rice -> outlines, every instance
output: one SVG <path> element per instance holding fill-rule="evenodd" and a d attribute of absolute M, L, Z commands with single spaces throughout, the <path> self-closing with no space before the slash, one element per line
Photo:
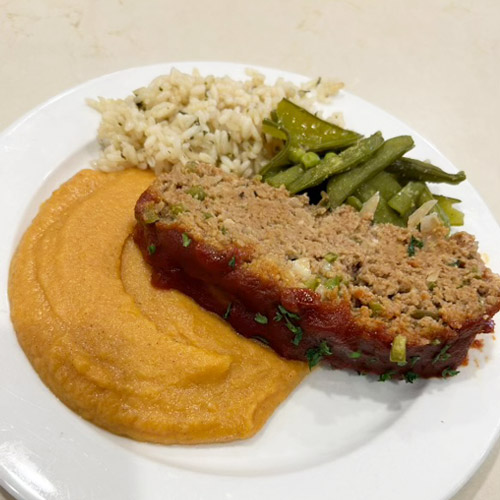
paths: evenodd
<path fill-rule="evenodd" d="M 170 74 L 158 77 L 146 87 L 140 88 L 124 99 L 106 99 L 88 100 L 88 104 L 101 113 L 102 117 L 97 137 L 102 147 L 101 157 L 94 162 L 94 167 L 103 171 L 114 171 L 132 167 L 143 169 L 152 168 L 158 174 L 171 169 L 173 165 L 197 161 L 213 164 L 224 170 L 248 177 L 256 174 L 275 152 L 276 142 L 261 133 L 262 119 L 269 118 L 270 113 L 284 97 L 312 111 L 316 111 L 314 104 L 327 102 L 344 84 L 328 80 L 317 79 L 298 86 L 279 78 L 274 85 L 265 84 L 265 76 L 255 71 L 247 70 L 248 80 L 236 81 L 228 77 L 203 76 L 195 69 L 191 75 L 173 69 Z M 331 116 L 332 120 L 338 122 L 339 116 Z"/>

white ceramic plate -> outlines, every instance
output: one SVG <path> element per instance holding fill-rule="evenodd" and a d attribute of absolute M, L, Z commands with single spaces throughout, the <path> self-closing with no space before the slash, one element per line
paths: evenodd
<path fill-rule="evenodd" d="M 451 497 L 476 470 L 498 435 L 500 425 L 500 362 L 497 344 L 489 337 L 482 352 L 473 353 L 471 361 L 458 377 L 450 380 L 417 381 L 414 385 L 402 383 L 380 383 L 372 379 L 325 369 L 316 370 L 275 413 L 262 431 L 254 439 L 225 445 L 181 447 L 145 444 L 114 436 L 86 422 L 62 405 L 41 382 L 18 345 L 10 320 L 6 288 L 10 258 L 21 235 L 42 203 L 58 185 L 97 157 L 96 131 L 100 116 L 84 104 L 87 97 L 123 97 L 174 66 L 185 72 L 197 67 L 204 73 L 244 78 L 244 66 L 224 63 L 176 63 L 137 68 L 108 75 L 84 84 L 50 100 L 15 123 L 0 138 L 0 233 L 2 237 L 0 279 L 2 290 L 0 312 L 0 484 L 17 497 L 29 499 L 165 499 L 301 499 L 323 496 L 345 500 L 366 498 L 375 499 L 439 500 Z M 381 129 L 386 137 L 411 133 L 416 143 L 412 156 L 431 160 L 449 171 L 456 169 L 427 141 L 391 115 L 344 91 L 332 104 L 332 109 L 344 111 L 346 126 L 367 134 Z M 481 241 L 481 251 L 491 255 L 490 267 L 500 271 L 500 230 L 484 203 L 468 183 L 452 189 L 453 195 L 462 198 L 468 228 Z M 258 67 L 271 81 L 280 76 L 296 82 L 304 81 L 304 77 Z"/>

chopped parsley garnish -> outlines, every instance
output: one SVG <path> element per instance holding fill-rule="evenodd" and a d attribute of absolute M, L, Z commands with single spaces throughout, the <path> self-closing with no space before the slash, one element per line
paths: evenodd
<path fill-rule="evenodd" d="M 254 339 L 266 345 L 269 345 L 269 341 L 263 337 L 259 336 L 253 336 L 252 339 Z"/>
<path fill-rule="evenodd" d="M 156 251 L 156 246 L 155 244 L 151 244 L 147 247 L 148 253 L 149 255 L 153 255 Z"/>
<path fill-rule="evenodd" d="M 299 345 L 302 339 L 303 335 L 303 330 L 298 326 L 297 326 L 290 322 L 289 318 L 285 318 L 287 327 L 294 335 L 292 342 L 295 346 Z"/>
<path fill-rule="evenodd" d="M 412 235 L 410 242 L 408 246 L 408 254 L 410 257 L 414 256 L 416 252 L 416 248 L 422 249 L 424 245 L 423 241 L 420 240 L 416 238 Z"/>
<path fill-rule="evenodd" d="M 282 314 L 284 316 L 290 318 L 288 319 L 300 320 L 300 316 L 296 314 L 289 311 L 281 305 L 278 305 L 278 309 Z"/>
<path fill-rule="evenodd" d="M 300 316 L 296 314 L 289 311 L 281 305 L 278 305 L 278 310 L 274 317 L 274 321 L 278 322 L 284 319 L 287 327 L 294 335 L 292 342 L 295 346 L 299 345 L 302 339 L 303 335 L 303 330 L 298 326 L 293 323 L 292 320 L 300 320 Z"/>
<path fill-rule="evenodd" d="M 359 351 L 355 351 L 357 352 L 352 352 L 349 354 L 349 358 L 354 359 L 359 359 L 362 355 L 363 354 Z"/>
<path fill-rule="evenodd" d="M 441 350 L 434 358 L 432 362 L 434 364 L 438 362 L 443 362 L 448 360 L 451 356 L 447 351 L 448 351 L 451 346 L 449 343 L 448 345 L 444 346 Z"/>
<path fill-rule="evenodd" d="M 410 358 L 410 367 L 413 368 L 416 364 L 416 363 L 420 361 L 420 356 L 414 356 Z"/>
<path fill-rule="evenodd" d="M 183 247 L 189 247 L 189 244 L 190 246 L 192 240 L 189 237 L 187 233 L 182 233 L 182 241 Z"/>
<path fill-rule="evenodd" d="M 311 369 L 319 363 L 324 357 L 332 354 L 331 348 L 326 341 L 322 341 L 318 347 L 308 349 L 306 352 L 306 356 L 309 364 L 309 368 Z"/>
<path fill-rule="evenodd" d="M 232 303 L 229 303 L 225 312 L 223 316 L 224 319 L 228 319 L 230 315 L 232 307 Z"/>
<path fill-rule="evenodd" d="M 445 368 L 442 372 L 442 377 L 445 378 L 451 377 L 455 376 L 461 372 L 450 368 Z"/>
<path fill-rule="evenodd" d="M 404 376 L 406 383 L 410 383 L 411 385 L 418 377 L 419 379 L 419 375 L 412 371 L 408 371 Z"/>
<path fill-rule="evenodd" d="M 265 316 L 259 313 L 257 313 L 254 318 L 254 321 L 260 324 L 264 325 L 268 323 L 268 318 Z"/>
<path fill-rule="evenodd" d="M 384 382 L 392 379 L 392 378 L 396 373 L 396 372 L 391 370 L 382 374 L 379 376 L 379 380 L 380 382 Z"/>
<path fill-rule="evenodd" d="M 236 264 L 236 260 L 234 254 L 230 260 L 229 260 L 228 264 L 230 267 L 234 269 Z"/>
<path fill-rule="evenodd" d="M 221 229 L 221 231 L 223 235 L 227 235 L 228 231 L 226 227 L 224 226 L 222 226 Z"/>
<path fill-rule="evenodd" d="M 203 212 L 203 216 L 205 220 L 206 220 L 213 217 L 213 214 L 212 214 L 208 212 Z"/>

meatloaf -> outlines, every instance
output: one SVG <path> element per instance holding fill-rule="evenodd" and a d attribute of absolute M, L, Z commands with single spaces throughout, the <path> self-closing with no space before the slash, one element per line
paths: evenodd
<path fill-rule="evenodd" d="M 223 317 L 242 335 L 264 342 L 285 358 L 308 361 L 311 367 L 321 361 L 339 369 L 352 369 L 362 373 L 378 374 L 382 380 L 406 378 L 409 383 L 418 377 L 452 376 L 463 361 L 476 334 L 493 332 L 493 316 L 500 308 L 500 278 L 487 268 L 479 255 L 474 237 L 464 232 L 448 235 L 448 229 L 440 225 L 427 232 L 384 224 L 373 224 L 370 215 L 362 214 L 345 205 L 331 212 L 320 204 L 310 205 L 306 196 L 290 196 L 284 188 L 276 189 L 258 180 L 236 177 L 211 166 L 190 164 L 158 177 L 137 201 L 135 239 L 152 268 L 152 283 L 159 287 L 176 289 L 190 296 L 203 307 Z"/>

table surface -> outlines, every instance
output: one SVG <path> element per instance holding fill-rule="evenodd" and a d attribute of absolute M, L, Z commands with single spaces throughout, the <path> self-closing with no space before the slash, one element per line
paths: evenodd
<path fill-rule="evenodd" d="M 466 171 L 469 178 L 500 222 L 500 170 L 497 141 L 500 95 L 498 90 L 500 49 L 500 2 L 493 0 L 420 0 L 413 3 L 394 0 L 254 0 L 247 2 L 232 0 L 193 1 L 147 0 L 116 0 L 83 2 L 76 0 L 0 0 L 0 88 L 4 96 L 0 118 L 0 131 L 38 104 L 68 88 L 97 76 L 125 68 L 170 61 L 203 60 L 238 62 L 274 67 L 315 77 L 320 75 L 338 78 L 345 82 L 347 89 L 397 116 L 434 143 L 458 168 Z M 500 498 L 500 446 L 498 442 L 479 470 L 452 500 L 487 500 Z M 10 497 L 0 490 L 0 499 Z"/>

